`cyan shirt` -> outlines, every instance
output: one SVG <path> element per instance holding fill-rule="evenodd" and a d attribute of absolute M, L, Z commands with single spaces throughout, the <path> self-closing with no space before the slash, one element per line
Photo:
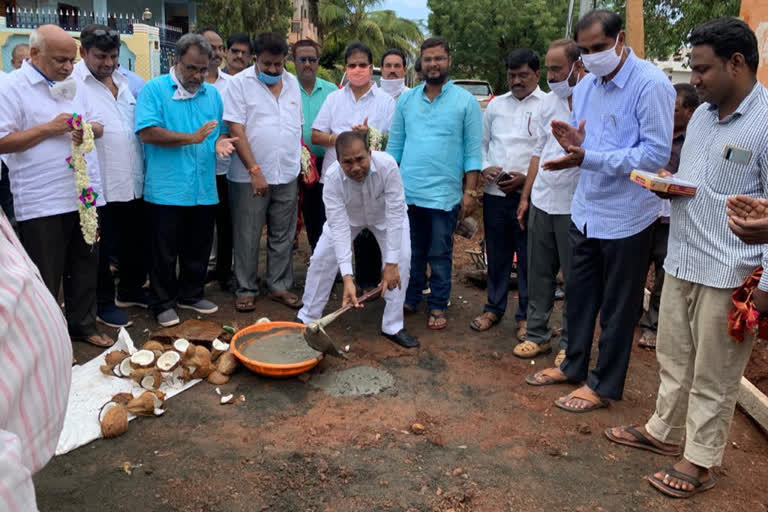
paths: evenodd
<path fill-rule="evenodd" d="M 574 89 L 571 124 L 575 126 L 585 119 L 586 138 L 582 146 L 586 151 L 572 205 L 572 221 L 581 232 L 591 238 L 618 239 L 635 235 L 653 223 L 659 216 L 661 201 L 657 196 L 629 179 L 632 170 L 637 169 L 655 173 L 670 160 L 676 92 L 666 75 L 651 63 L 639 59 L 629 50 L 629 55 L 615 77 L 607 82 L 592 74 L 587 75 Z"/>
<path fill-rule="evenodd" d="M 217 121 L 218 125 L 201 144 L 172 147 L 163 147 L 150 144 L 144 144 L 146 168 L 144 200 L 156 204 L 181 206 L 212 205 L 219 203 L 215 179 L 216 162 L 215 143 L 222 130 L 223 105 L 220 95 L 214 86 L 204 83 L 196 96 L 185 100 L 172 100 L 176 86 L 169 75 L 163 75 L 148 82 L 142 90 L 136 105 L 136 132 L 154 126 L 175 132 L 194 133 L 207 121 Z"/>
<path fill-rule="evenodd" d="M 472 94 L 448 80 L 443 86 L 441 93 L 431 102 L 425 94 L 423 84 L 402 93 L 398 100 L 387 144 L 387 150 L 399 164 L 404 185 L 407 204 L 422 207 L 450 211 L 460 202 L 462 195 L 462 179 L 466 172 L 482 170 L 482 113 L 478 103 Z"/>
<path fill-rule="evenodd" d="M 302 100 L 302 110 L 304 118 L 303 131 L 303 141 L 309 147 L 312 154 L 320 158 L 324 157 L 326 150 L 324 146 L 311 144 L 312 126 L 325 100 L 330 94 L 339 89 L 336 85 L 330 82 L 317 77 L 311 95 L 307 93 L 303 86 L 300 85 Z"/>

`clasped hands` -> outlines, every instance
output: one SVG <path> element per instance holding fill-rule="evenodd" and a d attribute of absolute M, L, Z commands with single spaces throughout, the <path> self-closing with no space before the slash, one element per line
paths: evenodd
<path fill-rule="evenodd" d="M 585 138 L 585 120 L 582 120 L 577 129 L 566 122 L 554 120 L 551 124 L 553 135 L 561 146 L 567 153 L 562 157 L 542 163 L 542 168 L 547 171 L 553 171 L 566 169 L 580 166 L 584 160 L 585 150 L 581 147 Z"/>

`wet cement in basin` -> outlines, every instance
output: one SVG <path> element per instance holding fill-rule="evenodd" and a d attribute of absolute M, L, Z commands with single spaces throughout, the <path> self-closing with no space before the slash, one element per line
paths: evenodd
<path fill-rule="evenodd" d="M 299 363 L 317 358 L 322 354 L 307 345 L 300 330 L 283 328 L 276 328 L 268 331 L 245 334 L 238 341 L 238 349 L 247 359 L 270 364 L 294 364 Z"/>

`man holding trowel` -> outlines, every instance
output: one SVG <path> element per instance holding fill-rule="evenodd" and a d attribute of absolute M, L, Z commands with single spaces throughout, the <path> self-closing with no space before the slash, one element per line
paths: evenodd
<path fill-rule="evenodd" d="M 352 304 L 356 307 L 363 307 L 357 298 L 352 266 L 352 241 L 361 230 L 367 228 L 374 234 L 382 253 L 384 264 L 379 286 L 386 303 L 382 323 L 382 336 L 405 348 L 419 347 L 419 342 L 404 329 L 403 307 L 410 269 L 410 233 L 400 172 L 394 159 L 385 153 L 369 150 L 366 134 L 353 131 L 339 134 L 335 146 L 338 161 L 326 170 L 323 194 L 327 218 L 323 231 L 310 261 L 303 300 L 303 306 L 297 318 L 307 324 L 321 317 L 334 283 L 336 270 L 340 269 L 344 285 L 342 305 Z"/>

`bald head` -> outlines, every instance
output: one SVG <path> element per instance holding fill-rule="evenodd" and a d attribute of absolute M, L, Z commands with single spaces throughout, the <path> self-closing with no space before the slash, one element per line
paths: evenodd
<path fill-rule="evenodd" d="M 76 41 L 57 25 L 43 25 L 34 30 L 30 35 L 30 60 L 49 80 L 60 81 L 65 79 L 71 74 L 76 56 L 77 46 Z"/>

